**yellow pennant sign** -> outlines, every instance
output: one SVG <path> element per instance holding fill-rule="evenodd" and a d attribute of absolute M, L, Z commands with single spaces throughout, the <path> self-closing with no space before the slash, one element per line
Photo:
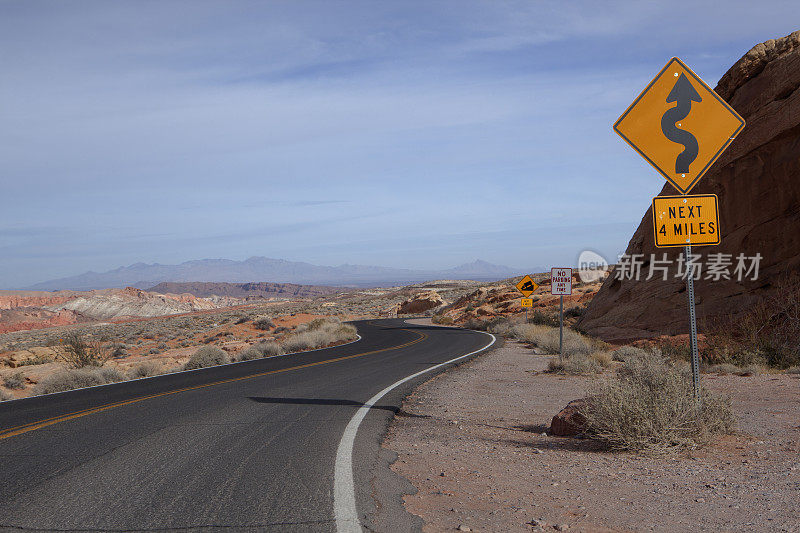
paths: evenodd
<path fill-rule="evenodd" d="M 517 290 L 525 297 L 528 297 L 539 287 L 528 274 L 516 285 Z"/>
<path fill-rule="evenodd" d="M 614 130 L 676 188 L 682 194 L 688 193 L 745 126 L 745 122 L 738 113 L 678 58 L 672 58 L 623 114 L 614 125 Z"/>
<path fill-rule="evenodd" d="M 522 298 L 521 301 L 521 307 L 524 308 L 532 308 L 533 306 L 533 299 L 527 298 Z"/>
<path fill-rule="evenodd" d="M 664 247 L 712 245 L 717 245 L 721 243 L 718 207 L 718 199 L 716 195 L 706 195 L 676 196 L 661 196 L 653 198 L 653 211 L 655 243 L 657 247 Z"/>

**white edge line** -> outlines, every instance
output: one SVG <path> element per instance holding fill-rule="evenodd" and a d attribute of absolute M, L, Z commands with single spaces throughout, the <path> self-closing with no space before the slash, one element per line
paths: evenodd
<path fill-rule="evenodd" d="M 342 344 L 309 350 L 288 353 L 244 361 L 234 361 L 218 365 L 187 370 L 179 370 L 156 375 L 119 381 L 84 387 L 51 393 L 36 395 L 2 401 L 0 401 L 0 405 L 5 405 L 11 402 L 56 395 L 82 390 L 109 386 L 124 383 L 143 380 L 160 378 L 166 376 L 183 373 L 193 372 L 232 365 L 248 363 L 261 360 L 292 355 L 302 354 L 345 346 L 363 340 L 358 333 L 355 340 Z"/>
<path fill-rule="evenodd" d="M 353 416 L 346 427 L 337 449 L 334 471 L 334 511 L 337 533 L 361 533 L 362 529 L 359 518 L 355 498 L 355 489 L 353 469 L 353 450 L 355 438 L 360 425 L 371 408 L 385 395 L 397 387 L 423 374 L 450 364 L 485 350 L 493 345 L 496 341 L 496 337 L 489 333 L 470 329 L 492 337 L 491 342 L 480 349 L 435 365 L 401 379 L 382 390 L 367 401 Z"/>

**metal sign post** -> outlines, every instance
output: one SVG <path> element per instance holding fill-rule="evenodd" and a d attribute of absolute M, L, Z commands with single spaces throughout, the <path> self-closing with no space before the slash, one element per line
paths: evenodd
<path fill-rule="evenodd" d="M 559 353 L 560 359 L 563 359 L 563 304 L 564 298 L 562 294 L 560 297 L 560 320 L 559 343 Z"/>
<path fill-rule="evenodd" d="M 551 295 L 560 295 L 559 330 L 559 357 L 563 360 L 563 307 L 564 295 L 571 295 L 572 287 L 572 268 L 551 268 Z"/>
<path fill-rule="evenodd" d="M 687 245 L 684 249 L 684 254 L 687 279 L 686 283 L 687 287 L 688 300 L 690 323 L 690 336 L 691 364 L 694 395 L 696 403 L 700 401 L 699 384 L 699 368 L 700 364 L 697 337 L 694 285 L 694 273 L 693 264 L 691 260 L 691 246 Z"/>
<path fill-rule="evenodd" d="M 525 310 L 525 323 L 528 323 L 528 309 L 533 306 L 533 301 L 529 297 L 539 286 L 533 280 L 530 275 L 525 275 L 522 279 L 516 286 L 517 290 L 524 296 L 521 300 L 521 305 Z"/>

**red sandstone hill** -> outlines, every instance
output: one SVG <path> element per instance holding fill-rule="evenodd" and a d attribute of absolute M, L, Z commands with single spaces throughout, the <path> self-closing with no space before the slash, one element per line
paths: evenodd
<path fill-rule="evenodd" d="M 731 279 L 715 281 L 704 279 L 695 282 L 699 323 L 733 317 L 769 297 L 787 274 L 800 271 L 800 89 L 800 30 L 786 37 L 757 45 L 738 61 L 721 79 L 715 90 L 746 120 L 747 126 L 694 189 L 691 194 L 713 193 L 719 196 L 722 243 L 718 246 L 693 248 L 693 253 L 719 253 L 752 256 L 761 253 L 760 275 L 756 281 Z M 590 333 L 612 341 L 688 332 L 687 303 L 684 281 L 680 279 L 618 280 L 612 274 L 592 301 L 578 326 Z M 675 259 L 682 249 L 657 249 L 654 245 L 652 213 L 648 210 L 630 241 L 626 254 L 660 255 L 667 250 L 668 258 Z M 676 191 L 667 183 L 660 194 L 673 195 Z"/>

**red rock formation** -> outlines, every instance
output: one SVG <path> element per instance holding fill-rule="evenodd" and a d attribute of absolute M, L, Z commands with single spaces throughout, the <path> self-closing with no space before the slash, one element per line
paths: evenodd
<path fill-rule="evenodd" d="M 91 321 L 90 320 L 76 312 L 68 310 L 63 310 L 56 312 L 49 311 L 37 308 L 19 308 L 11 310 L 0 310 L 0 333 L 5 333 L 35 329 L 40 329 L 58 326 L 62 326 Z"/>
<path fill-rule="evenodd" d="M 41 291 L 14 291 L 4 290 L 0 292 L 0 309 L 12 309 L 26 307 L 41 307 L 49 305 L 60 305 L 74 298 L 76 294 L 70 291 L 61 291 L 52 293 Z"/>
<path fill-rule="evenodd" d="M 417 314 L 440 306 L 445 303 L 437 291 L 429 291 L 427 292 L 420 293 L 411 298 L 401 303 L 398 308 L 398 314 Z"/>
<path fill-rule="evenodd" d="M 713 193 L 719 196 L 722 243 L 718 246 L 693 248 L 693 253 L 720 253 L 751 256 L 761 253 L 760 275 L 756 281 L 734 279 L 715 281 L 703 279 L 695 282 L 700 330 L 705 322 L 734 316 L 765 297 L 783 276 L 800 268 L 800 89 L 800 31 L 786 37 L 759 44 L 738 61 L 721 79 L 715 90 L 748 122 L 745 129 L 693 190 L 692 194 Z M 611 341 L 684 333 L 688 331 L 687 302 L 684 281 L 679 279 L 619 280 L 612 274 L 605 282 L 578 325 L 590 333 Z M 675 260 L 681 249 L 658 249 L 653 244 L 652 213 L 648 210 L 630 241 L 626 254 L 662 255 L 666 250 L 668 258 Z M 661 192 L 667 195 L 677 194 L 668 183 Z"/>

